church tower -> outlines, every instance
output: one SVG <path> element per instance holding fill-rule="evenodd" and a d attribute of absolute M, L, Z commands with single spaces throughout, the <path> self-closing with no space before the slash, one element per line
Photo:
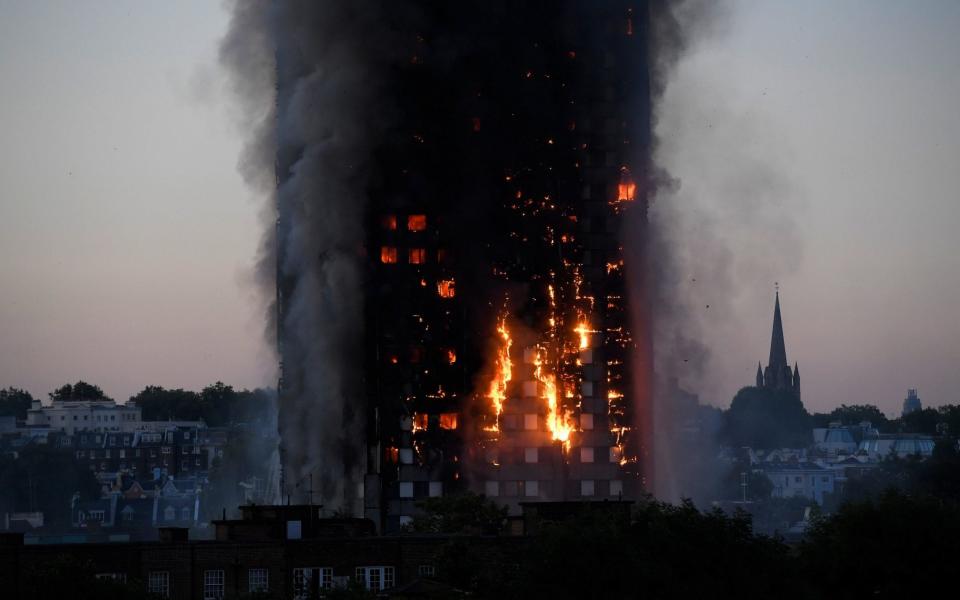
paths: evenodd
<path fill-rule="evenodd" d="M 775 390 L 791 390 L 799 399 L 800 395 L 800 380 L 798 367 L 791 369 L 787 361 L 779 296 L 778 290 L 775 299 L 775 306 L 770 351 L 767 367 L 761 371 L 759 363 L 757 374 L 757 386 Z"/>

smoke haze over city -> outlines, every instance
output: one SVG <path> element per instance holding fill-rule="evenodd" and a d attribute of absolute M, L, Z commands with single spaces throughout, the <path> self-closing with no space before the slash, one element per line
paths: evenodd
<path fill-rule="evenodd" d="M 960 135 L 953 113 L 960 91 L 955 32 L 960 12 L 952 3 L 929 3 L 921 10 L 894 3 L 732 3 L 719 22 L 681 58 L 657 119 L 663 162 L 679 182 L 672 204 L 653 207 L 656 212 L 692 207 L 683 235 L 691 240 L 682 290 L 697 319 L 709 360 L 702 375 L 689 374 L 703 400 L 724 406 L 765 357 L 774 284 L 780 282 L 790 360 L 804 365 L 804 401 L 812 411 L 844 403 L 873 403 L 894 414 L 907 387 L 918 387 L 928 405 L 955 401 L 958 323 L 953 314 L 960 295 L 952 236 L 960 217 L 954 198 L 958 174 L 952 166 Z M 42 396 L 62 382 L 83 376 L 100 382 L 109 394 L 123 401 L 147 382 L 197 388 L 215 376 L 250 387 L 274 382 L 273 358 L 263 339 L 262 309 L 250 276 L 260 237 L 257 209 L 235 168 L 243 135 L 223 109 L 233 101 L 216 55 L 229 16 L 220 7 L 173 3 L 131 15 L 120 7 L 83 10 L 68 4 L 4 3 L 0 55 L 6 140 L 0 149 L 0 275 L 6 298 L 0 309 L 0 378 Z"/>

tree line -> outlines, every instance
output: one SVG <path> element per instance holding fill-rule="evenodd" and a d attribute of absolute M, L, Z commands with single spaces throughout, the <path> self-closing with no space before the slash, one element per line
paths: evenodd
<path fill-rule="evenodd" d="M 936 408 L 926 408 L 891 420 L 874 405 L 842 405 L 827 413 L 809 413 L 799 399 L 792 392 L 745 386 L 735 395 L 728 410 L 722 412 L 719 442 L 723 445 L 736 448 L 746 446 L 757 449 L 790 448 L 808 447 L 812 444 L 811 430 L 816 427 L 828 427 L 832 422 L 847 426 L 855 426 L 867 420 L 880 434 L 901 432 L 928 435 L 947 435 L 955 437 L 960 433 L 960 405 L 947 405 Z"/>
<path fill-rule="evenodd" d="M 210 427 L 273 420 L 272 415 L 275 392 L 269 389 L 240 390 L 219 381 L 205 387 L 199 392 L 180 388 L 168 389 L 161 386 L 149 385 L 129 399 L 129 403 L 138 406 L 141 410 L 143 420 L 156 421 L 203 421 Z M 81 380 L 73 384 L 65 384 L 47 395 L 54 401 L 92 401 L 111 400 L 100 387 Z M 34 398 L 29 391 L 13 387 L 0 390 L 0 417 L 13 416 L 20 420 L 25 420 Z"/>

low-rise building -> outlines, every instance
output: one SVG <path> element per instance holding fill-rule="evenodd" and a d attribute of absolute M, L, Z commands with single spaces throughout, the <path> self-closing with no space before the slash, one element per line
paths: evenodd
<path fill-rule="evenodd" d="M 50 405 L 43 405 L 40 400 L 34 400 L 27 414 L 26 427 L 46 427 L 72 435 L 81 431 L 92 431 L 96 432 L 121 431 L 130 432 L 142 428 L 141 409 L 133 404 L 118 404 L 113 400 L 54 400 Z"/>
<path fill-rule="evenodd" d="M 880 434 L 874 437 L 866 438 L 860 442 L 858 452 L 865 454 L 873 461 L 877 461 L 892 457 L 905 458 L 912 456 L 917 456 L 921 458 L 929 458 L 933 453 L 935 442 L 931 436 L 916 434 Z"/>
<path fill-rule="evenodd" d="M 759 464 L 760 468 L 773 485 L 772 496 L 783 498 L 798 496 L 809 498 L 819 504 L 823 504 L 825 494 L 834 494 L 836 475 L 834 471 L 811 462 L 771 462 Z"/>

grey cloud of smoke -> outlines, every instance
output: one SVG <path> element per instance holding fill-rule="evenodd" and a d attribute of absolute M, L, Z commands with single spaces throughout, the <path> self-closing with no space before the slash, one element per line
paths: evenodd
<path fill-rule="evenodd" d="M 362 279 L 363 223 L 371 145 L 387 121 L 390 108 L 382 98 L 383 72 L 396 48 L 381 20 L 382 6 L 374 1 L 327 2 L 238 0 L 231 5 L 231 27 L 221 47 L 221 60 L 233 75 L 234 89 L 250 132 L 239 166 L 248 184 L 264 196 L 264 239 L 258 259 L 258 278 L 270 298 L 278 277 L 287 293 L 282 320 L 274 325 L 283 341 L 283 383 L 279 414 L 285 490 L 303 500 L 310 483 L 327 509 L 358 512 L 365 450 L 362 367 L 363 311 Z M 271 307 L 267 320 L 277 313 Z"/>
<path fill-rule="evenodd" d="M 670 378 L 678 379 L 681 387 L 699 395 L 707 403 L 725 406 L 730 401 L 727 357 L 745 327 L 768 326 L 768 315 L 744 315 L 739 311 L 742 297 L 771 292 L 773 283 L 798 267 L 802 252 L 799 232 L 790 212 L 795 195 L 782 147 L 763 127 L 763 119 L 714 92 L 717 80 L 689 67 L 696 56 L 710 52 L 710 42 L 728 33 L 733 16 L 728 2 L 689 1 L 654 3 L 651 24 L 654 52 L 652 68 L 653 112 L 653 177 L 649 218 L 655 364 L 658 377 L 655 406 L 657 495 L 673 500 L 713 486 L 703 484 L 702 463 L 692 464 L 674 434 L 688 415 L 678 415 L 664 384 Z M 710 445 L 715 431 L 701 431 L 702 441 Z M 737 385 L 751 385 L 751 379 Z"/>

